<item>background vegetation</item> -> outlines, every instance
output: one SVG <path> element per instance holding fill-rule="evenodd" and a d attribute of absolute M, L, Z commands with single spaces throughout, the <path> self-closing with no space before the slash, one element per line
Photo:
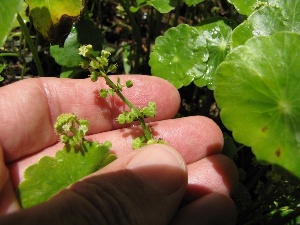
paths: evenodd
<path fill-rule="evenodd" d="M 77 79 L 88 77 L 86 73 L 82 72 L 78 65 L 74 49 L 78 49 L 80 44 L 92 44 L 97 50 L 106 49 L 112 53 L 111 62 L 118 64 L 116 74 L 125 74 L 134 73 L 150 75 L 151 69 L 148 63 L 151 51 L 156 38 L 164 33 L 170 28 L 182 24 L 197 25 L 206 19 L 220 17 L 229 19 L 237 25 L 243 22 L 246 17 L 238 13 L 232 4 L 225 0 L 207 0 L 194 6 L 189 6 L 185 3 L 180 1 L 174 10 L 167 13 L 161 13 L 154 7 L 146 5 L 140 8 L 131 8 L 127 6 L 137 6 L 136 1 L 122 0 L 118 1 L 100 0 L 86 0 L 86 6 L 82 13 L 81 18 L 72 29 L 70 35 L 67 27 L 62 26 L 58 30 L 60 37 L 50 42 L 41 35 L 26 16 L 26 4 L 21 15 L 25 22 L 38 55 L 41 65 L 40 69 L 22 31 L 18 25 L 11 31 L 5 43 L 0 50 L 0 68 L 2 79 L 1 86 L 23 79 L 40 76 L 42 67 L 43 76 L 68 77 Z M 279 173 L 271 166 L 258 163 L 250 148 L 237 143 L 231 136 L 231 132 L 225 128 L 220 119 L 219 110 L 214 98 L 213 91 L 205 87 L 199 87 L 192 83 L 179 89 L 182 99 L 181 107 L 177 116 L 203 115 L 211 118 L 223 129 L 225 141 L 224 153 L 233 159 L 240 171 L 240 183 L 239 188 L 233 196 L 238 210 L 238 224 L 248 225 L 257 224 L 300 224 L 300 186 L 298 181 L 285 177 Z M 66 54 L 70 54 L 70 60 L 66 62 Z"/>

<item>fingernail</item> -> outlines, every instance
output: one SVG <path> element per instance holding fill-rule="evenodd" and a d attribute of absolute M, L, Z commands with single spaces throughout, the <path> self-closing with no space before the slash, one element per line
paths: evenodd
<path fill-rule="evenodd" d="M 132 159 L 131 159 L 127 165 L 127 169 L 130 170 L 144 182 L 156 190 L 164 194 L 170 194 L 174 192 L 183 185 L 186 181 L 186 167 L 184 162 L 178 153 L 173 149 L 170 146 L 158 144 L 144 146 L 137 155 Z"/>

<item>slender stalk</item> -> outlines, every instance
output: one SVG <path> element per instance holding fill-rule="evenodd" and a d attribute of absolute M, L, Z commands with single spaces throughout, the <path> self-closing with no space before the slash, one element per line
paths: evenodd
<path fill-rule="evenodd" d="M 20 57 L 20 55 L 16 53 L 11 53 L 7 52 L 9 53 L 0 53 L 0 57 Z"/>
<path fill-rule="evenodd" d="M 173 27 L 176 27 L 178 25 L 178 21 L 180 10 L 180 4 L 179 2 L 175 9 L 175 15 L 173 23 Z"/>
<path fill-rule="evenodd" d="M 145 122 L 143 117 L 141 115 L 138 109 L 126 98 L 115 84 L 111 81 L 107 75 L 106 75 L 102 77 L 104 77 L 107 84 L 110 87 L 114 90 L 115 90 L 115 92 L 129 108 L 134 110 L 137 115 L 138 115 L 138 119 L 144 132 L 144 134 L 146 138 L 148 141 L 153 139 L 153 138 L 152 134 Z"/>
<path fill-rule="evenodd" d="M 129 5 L 127 0 L 119 0 L 119 1 L 121 5 L 124 9 L 131 23 L 133 35 L 133 39 L 134 39 L 136 43 L 136 47 L 134 60 L 134 64 L 132 73 L 136 73 L 139 66 L 140 55 L 141 51 L 142 44 L 142 40 L 139 28 L 132 13 L 131 12 L 128 5 Z"/>
<path fill-rule="evenodd" d="M 22 31 L 24 35 L 26 41 L 32 53 L 35 64 L 37 68 L 38 72 L 40 76 L 44 76 L 44 73 L 41 64 L 38 54 L 38 53 L 33 43 L 28 30 L 20 14 L 18 14 L 17 17 L 17 19 L 20 25 Z"/>

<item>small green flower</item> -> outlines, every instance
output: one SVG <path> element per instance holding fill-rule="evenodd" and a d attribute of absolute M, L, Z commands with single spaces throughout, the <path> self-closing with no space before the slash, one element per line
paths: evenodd
<path fill-rule="evenodd" d="M 88 64 L 94 69 L 98 69 L 100 65 L 99 62 L 95 61 L 97 60 L 93 60 Z"/>
<path fill-rule="evenodd" d="M 79 119 L 73 114 L 62 114 L 58 117 L 54 127 L 57 134 L 59 134 L 61 142 L 72 147 L 80 146 L 83 142 L 84 138 L 84 136 L 88 131 L 89 122 L 87 120 Z"/>
<path fill-rule="evenodd" d="M 79 48 L 79 54 L 85 57 L 89 57 L 91 52 L 93 51 L 93 49 L 92 45 L 88 44 L 90 45 L 84 45 Z"/>
<path fill-rule="evenodd" d="M 118 123 L 120 124 L 124 124 L 126 121 L 126 116 L 124 114 L 120 114 L 117 118 Z"/>
<path fill-rule="evenodd" d="M 108 68 L 108 72 L 115 73 L 117 69 L 117 65 L 115 64 L 111 64 Z"/>
<path fill-rule="evenodd" d="M 133 86 L 133 82 L 131 80 L 127 80 L 126 82 L 126 86 L 127 88 L 131 88 Z"/>
<path fill-rule="evenodd" d="M 81 68 L 84 69 L 88 69 L 89 65 L 90 64 L 86 61 L 82 61 L 80 64 Z"/>
<path fill-rule="evenodd" d="M 101 52 L 101 56 L 105 58 L 107 58 L 112 54 L 110 52 L 106 50 L 102 50 Z"/>
<path fill-rule="evenodd" d="M 100 97 L 105 98 L 107 97 L 108 93 L 109 92 L 105 89 L 101 89 L 99 92 Z"/>
<path fill-rule="evenodd" d="M 96 82 L 98 79 L 98 73 L 94 71 L 94 72 L 91 73 L 90 77 L 93 82 Z"/>

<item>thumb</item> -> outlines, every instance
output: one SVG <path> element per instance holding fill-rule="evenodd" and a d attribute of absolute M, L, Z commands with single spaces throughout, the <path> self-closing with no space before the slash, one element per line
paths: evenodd
<path fill-rule="evenodd" d="M 100 171 L 74 184 L 67 189 L 61 192 L 45 203 L 27 210 L 19 211 L 28 215 L 18 219 L 23 222 L 31 218 L 30 224 L 37 224 L 43 221 L 43 224 L 60 224 L 128 224 L 132 225 L 137 224 L 145 224 L 166 225 L 171 221 L 178 207 L 185 192 L 185 188 L 187 183 L 187 173 L 185 163 L 176 151 L 167 145 L 162 145 L 157 144 L 147 146 L 139 150 L 128 156 L 119 158 Z M 32 217 L 24 212 L 32 210 Z"/>

